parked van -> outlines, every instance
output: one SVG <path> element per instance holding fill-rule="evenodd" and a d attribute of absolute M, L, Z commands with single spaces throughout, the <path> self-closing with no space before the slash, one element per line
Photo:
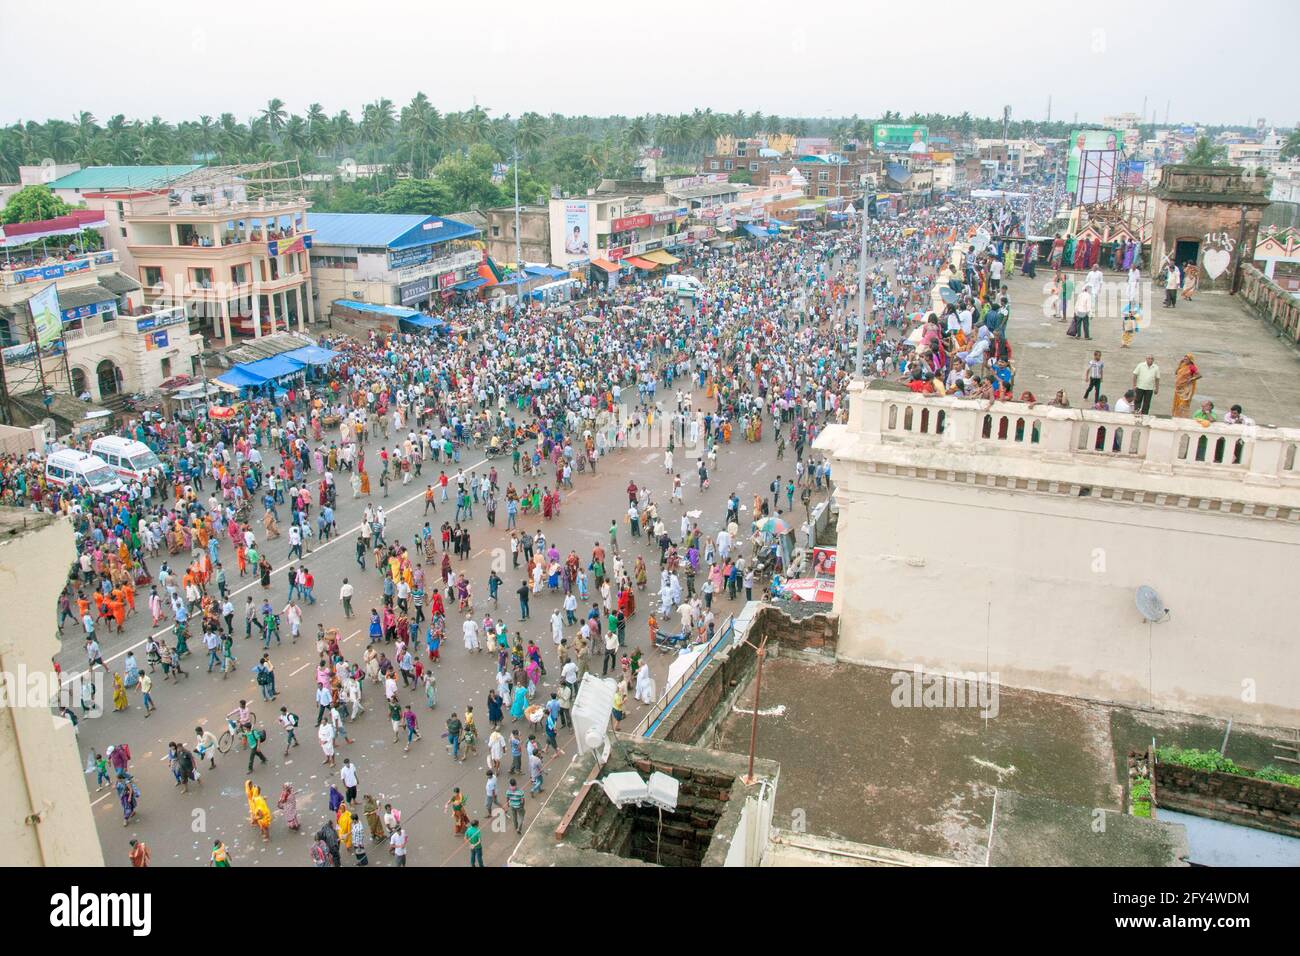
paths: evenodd
<path fill-rule="evenodd" d="M 157 469 L 161 472 L 163 468 L 162 463 L 148 446 L 139 441 L 118 436 L 103 436 L 93 441 L 90 447 L 91 453 L 104 460 L 119 477 L 127 481 L 134 480 L 145 482 L 151 469 Z"/>
<path fill-rule="evenodd" d="M 62 488 L 73 483 L 97 493 L 112 493 L 122 489 L 123 483 L 105 461 L 98 456 L 74 449 L 63 449 L 52 452 L 46 459 L 45 473 L 48 482 Z"/>
<path fill-rule="evenodd" d="M 703 290 L 703 284 L 698 278 L 689 275 L 675 274 L 670 274 L 663 279 L 663 288 L 680 296 L 697 297 Z"/>

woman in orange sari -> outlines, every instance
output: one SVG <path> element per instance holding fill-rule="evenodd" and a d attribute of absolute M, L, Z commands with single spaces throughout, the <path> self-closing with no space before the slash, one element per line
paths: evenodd
<path fill-rule="evenodd" d="M 1190 408 L 1196 393 L 1197 383 L 1201 377 L 1192 355 L 1189 353 L 1184 355 L 1177 368 L 1175 376 L 1174 391 L 1171 413 L 1173 417 L 1182 418 L 1187 418 L 1191 416 Z"/>

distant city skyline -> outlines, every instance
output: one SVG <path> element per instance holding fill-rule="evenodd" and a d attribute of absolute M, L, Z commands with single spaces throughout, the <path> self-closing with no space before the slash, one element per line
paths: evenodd
<path fill-rule="evenodd" d="M 421 89 L 441 111 L 463 111 L 478 102 L 495 117 L 529 111 L 569 115 L 676 114 L 706 108 L 809 118 L 931 112 L 996 117 L 1010 104 L 1013 120 L 1044 120 L 1050 95 L 1054 120 L 1096 123 L 1113 114 L 1146 110 L 1144 119 L 1178 123 L 1295 125 L 1300 113 L 1285 83 L 1241 85 L 1246 69 L 1289 62 L 1300 27 L 1300 5 L 1284 0 L 1250 0 L 1225 16 L 1223 5 L 1195 0 L 1180 3 L 1176 19 L 1164 11 L 1104 0 L 1060 17 L 1024 0 L 1010 0 L 991 12 L 965 4 L 886 8 L 833 1 L 806 12 L 785 5 L 756 16 L 753 5 L 726 0 L 705 5 L 663 0 L 654 15 L 587 2 L 545 5 L 507 0 L 487 18 L 478 8 L 433 6 L 400 0 L 384 5 L 382 19 L 359 21 L 355 6 L 322 0 L 306 18 L 297 7 L 229 0 L 215 18 L 210 7 L 160 7 L 142 0 L 120 0 L 111 19 L 85 0 L 71 0 L 55 22 L 45 7 L 7 4 L 0 53 L 11 80 L 0 93 L 0 123 L 73 117 L 85 109 L 102 122 L 117 113 L 146 121 L 155 114 L 170 122 L 230 112 L 245 122 L 275 96 L 299 115 L 317 101 L 331 114 L 386 96 L 400 107 Z M 59 50 L 96 53 L 65 68 Z M 28 85 L 12 81 L 23 75 L 41 79 Z"/>

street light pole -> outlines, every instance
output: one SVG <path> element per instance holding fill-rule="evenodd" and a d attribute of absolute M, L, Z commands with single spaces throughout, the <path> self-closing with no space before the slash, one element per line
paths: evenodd
<path fill-rule="evenodd" d="M 856 374 L 859 379 L 864 378 L 863 365 L 863 356 L 865 329 L 867 258 L 868 210 L 867 192 L 864 187 L 862 200 L 863 204 L 861 212 L 862 226 L 859 271 L 856 342 Z"/>
<path fill-rule="evenodd" d="M 521 250 L 519 188 L 519 179 L 518 175 L 519 163 L 519 156 L 517 142 L 514 144 L 512 157 L 514 170 L 514 200 L 516 271 L 516 318 L 521 311 L 522 299 L 522 285 L 518 281 L 523 273 L 523 268 Z"/>

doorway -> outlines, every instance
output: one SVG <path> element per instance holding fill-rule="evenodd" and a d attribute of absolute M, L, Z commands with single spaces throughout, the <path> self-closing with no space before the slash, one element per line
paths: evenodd
<path fill-rule="evenodd" d="M 1180 239 L 1176 241 L 1174 252 L 1174 261 L 1182 270 L 1188 263 L 1195 264 L 1199 261 L 1200 240 Z"/>
<path fill-rule="evenodd" d="M 121 373 L 111 360 L 105 359 L 99 363 L 96 371 L 101 401 L 120 392 L 122 380 Z"/>

